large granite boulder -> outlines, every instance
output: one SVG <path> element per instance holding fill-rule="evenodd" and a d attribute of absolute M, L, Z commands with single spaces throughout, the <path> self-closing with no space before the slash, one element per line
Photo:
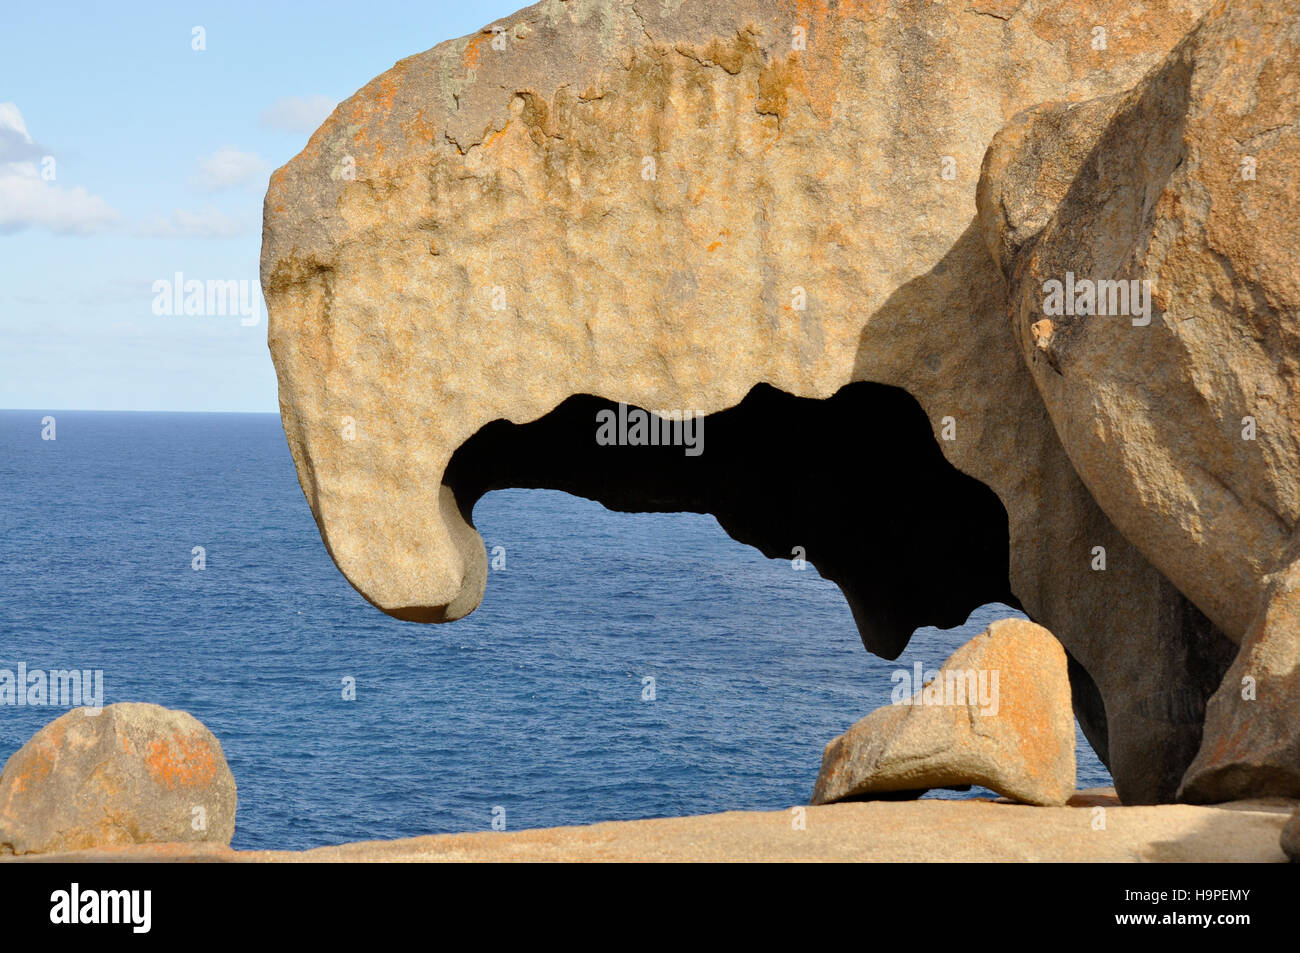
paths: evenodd
<path fill-rule="evenodd" d="M 1062 806 L 1074 794 L 1076 779 L 1075 734 L 1065 651 L 1049 631 L 1033 623 L 1015 618 L 1000 620 L 956 651 L 925 686 L 866 716 L 826 746 L 811 804 L 894 796 L 917 796 L 932 788 L 979 785 L 1023 803 Z"/>
<path fill-rule="evenodd" d="M 1013 330 L 1069 460 L 1098 503 L 1124 535 L 1230 639 L 1243 647 L 1208 711 L 1204 740 L 1179 796 L 1203 802 L 1269 794 L 1300 796 L 1300 628 L 1295 605 L 1300 507 L 1300 266 L 1300 0 L 1241 0 L 1217 6 L 1163 63 L 1131 91 L 1089 102 L 1046 104 L 1024 113 L 996 137 L 986 159 L 978 199 L 985 238 L 1009 284 Z"/>
<path fill-rule="evenodd" d="M 486 587 L 487 554 L 470 518 L 479 495 L 498 486 L 547 486 L 585 495 L 618 509 L 712 511 L 732 536 L 788 559 L 795 547 L 844 590 L 868 649 L 893 659 L 918 625 L 956 626 L 980 603 L 1007 600 L 1050 628 L 1067 648 L 1077 717 L 1128 802 L 1170 800 L 1200 743 L 1205 704 L 1232 658 L 1233 644 L 1114 525 L 1077 476 L 1006 320 L 1006 287 L 974 214 L 980 163 L 992 136 L 1021 110 L 1048 100 L 1082 101 L 1127 90 L 1162 61 L 1208 7 L 1208 0 L 1036 0 L 972 3 L 847 3 L 579 0 L 539 3 L 467 37 L 404 60 L 342 104 L 293 161 L 273 175 L 265 206 L 262 276 L 285 430 L 305 493 L 332 558 L 365 598 L 399 619 L 449 622 L 475 609 Z M 705 451 L 695 458 L 668 447 L 597 446 L 595 416 L 618 405 L 707 414 Z"/>
<path fill-rule="evenodd" d="M 190 714 L 144 703 L 117 703 L 96 714 L 85 708 L 72 709 L 40 730 L 8 760 L 0 774 L 0 853 L 28 854 L 125 845 L 176 842 L 213 842 L 228 847 L 234 834 L 237 788 L 217 738 Z"/>

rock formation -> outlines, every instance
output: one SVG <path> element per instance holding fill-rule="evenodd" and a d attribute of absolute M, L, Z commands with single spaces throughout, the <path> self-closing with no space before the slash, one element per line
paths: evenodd
<path fill-rule="evenodd" d="M 233 851 L 213 845 L 151 845 L 59 854 L 60 863 L 170 861 L 375 863 L 380 862 L 697 862 L 816 861 L 909 863 L 1072 862 L 1282 863 L 1287 859 L 1278 840 L 1291 812 L 1275 800 L 1237 802 L 1227 806 L 1188 805 L 1121 806 L 1111 791 L 1081 791 L 1064 807 L 1025 806 L 982 799 L 854 802 L 765 812 L 731 811 L 719 814 L 599 823 L 569 827 L 459 833 L 347 843 L 301 851 Z M 1096 826 L 1097 808 L 1105 809 L 1106 827 Z M 792 825 L 794 815 L 804 820 L 801 828 Z M 0 864 L 24 859 L 0 857 Z"/>
<path fill-rule="evenodd" d="M 1036 624 L 1015 618 L 999 620 L 952 655 L 928 684 L 865 717 L 827 745 L 811 804 L 903 794 L 916 797 L 933 788 L 976 784 L 1023 803 L 1062 806 L 1076 791 L 1075 735 L 1065 652 L 1051 633 Z"/>
<path fill-rule="evenodd" d="M 919 624 L 955 625 L 980 603 L 1005 599 L 1051 629 L 1068 651 L 1075 712 L 1126 803 L 1171 800 L 1200 745 L 1205 709 L 1257 610 L 1233 601 L 1278 560 L 1268 554 L 1291 524 L 1283 389 L 1255 349 L 1242 383 L 1258 383 L 1276 410 L 1256 409 L 1267 438 L 1223 462 L 1196 458 L 1226 445 L 1209 433 L 1183 441 L 1148 423 L 1126 454 L 1087 448 L 1101 420 L 1084 401 L 1099 368 L 1052 347 L 1025 346 L 1024 316 L 1009 327 L 1007 313 L 1026 299 L 1010 260 L 1045 224 L 1087 153 L 1003 199 L 1014 223 L 1002 238 L 995 209 L 975 216 L 980 163 L 995 134 L 1029 106 L 1116 97 L 1168 69 L 1166 58 L 1210 7 L 1209 0 L 1022 0 L 951 3 L 550 0 L 399 63 L 341 105 L 292 162 L 274 174 L 265 202 L 262 278 L 286 436 L 324 542 L 344 575 L 375 605 L 402 620 L 453 621 L 477 607 L 486 585 L 486 552 L 471 520 L 477 496 L 497 486 L 550 486 L 585 495 L 619 509 L 715 511 L 731 535 L 787 559 L 796 545 L 845 592 L 868 649 L 893 659 Z M 732 435 L 693 459 L 667 448 L 597 446 L 594 413 L 620 404 L 707 414 L 705 431 Z M 1153 448 L 1152 465 L 1170 478 L 1185 475 L 1188 498 L 1146 492 L 1132 480 L 1142 450 L 1158 438 L 1189 451 L 1181 458 Z M 1232 541 L 1184 547 L 1212 524 L 1225 532 L 1252 526 L 1252 556 L 1230 567 Z M 1268 448 L 1278 462 L 1247 486 L 1215 481 Z M 1232 222 L 1273 221 L 1277 209 L 1259 194 Z M 807 432 L 824 443 L 810 474 L 798 468 Z M 1054 396 L 1043 374 L 1058 375 L 1042 352 L 1078 381 Z M 1093 103 L 1064 138 L 1084 149 Z M 1200 500 L 1202 523 L 1187 525 L 1186 499 Z M 1097 466 L 1130 466 L 1102 487 Z M 1250 127 L 1265 147 L 1286 130 Z M 1145 374 L 1150 355 L 1118 350 Z M 1221 338 L 1183 340 L 1210 355 Z M 1271 342 L 1290 332 L 1248 323 Z M 1202 581 L 1218 574 L 1225 586 L 1211 598 Z M 1014 145 L 1004 138 L 1005 167 L 1018 166 Z"/>
<path fill-rule="evenodd" d="M 1284 827 L 1280 839 L 1280 846 L 1292 863 L 1300 862 L 1300 808 L 1291 817 Z"/>
<path fill-rule="evenodd" d="M 209 730 L 189 714 L 139 702 L 108 705 L 97 715 L 85 708 L 73 709 L 41 729 L 6 763 L 0 777 L 0 853 L 29 854 L 129 845 L 175 842 L 208 842 L 228 846 L 235 830 L 236 786 L 218 741 Z"/>
<path fill-rule="evenodd" d="M 1204 742 L 1180 790 L 1183 798 L 1205 802 L 1269 794 L 1300 796 L 1300 616 L 1295 609 L 1296 524 L 1300 514 L 1300 407 L 1296 393 L 1300 356 L 1300 60 L 1300 0 L 1244 0 L 1217 6 L 1159 67 L 1129 92 L 1088 102 L 1043 105 L 1020 116 L 995 138 L 985 161 L 978 205 L 986 239 L 1009 283 L 1013 330 L 1074 470 L 1119 530 L 1226 635 L 1244 646 L 1208 710 Z M 1053 282 L 1076 289 L 1073 302 L 1052 302 Z M 1086 282 L 1098 283 L 1093 307 Z"/>

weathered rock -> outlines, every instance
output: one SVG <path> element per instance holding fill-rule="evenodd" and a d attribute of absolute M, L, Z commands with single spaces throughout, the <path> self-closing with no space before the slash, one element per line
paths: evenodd
<path fill-rule="evenodd" d="M 1280 839 L 1280 845 L 1284 853 L 1293 863 L 1300 862 L 1300 808 L 1291 817 L 1283 829 Z"/>
<path fill-rule="evenodd" d="M 1122 533 L 1228 637 L 1243 647 L 1209 710 L 1203 743 L 1179 796 L 1201 801 L 1267 794 L 1300 795 L 1300 640 L 1293 594 L 1300 513 L 1300 274 L 1295 249 L 1300 246 L 1300 0 L 1244 0 L 1217 6 L 1160 67 L 1130 92 L 1089 102 L 1046 105 L 1028 111 L 997 136 L 987 155 L 978 198 L 985 238 L 1009 282 L 1014 330 L 1065 450 L 1087 488 Z M 1086 282 L 1115 282 L 1089 307 L 1084 289 L 1068 313 L 1060 313 L 1051 283 Z M 1258 678 L 1257 698 L 1242 701 L 1242 678 Z M 1132 304 L 1149 289 L 1150 311 Z"/>
<path fill-rule="evenodd" d="M 73 709 L 41 729 L 7 762 L 0 776 L 0 853 L 41 853 L 111 846 L 169 842 L 212 842 L 228 846 L 234 834 L 237 788 L 217 738 L 191 715 L 150 704 L 120 703 L 105 707 L 98 716 L 83 708 Z"/>
<path fill-rule="evenodd" d="M 1188 805 L 1122 806 L 1111 790 L 1080 792 L 1064 807 L 1031 806 L 978 799 L 856 802 L 765 812 L 733 812 L 689 817 L 607 822 L 570 827 L 449 834 L 341 844 L 304 851 L 233 851 L 213 846 L 166 845 L 104 849 L 60 855 L 59 862 L 157 862 L 161 861 L 286 862 L 538 862 L 683 861 L 710 862 L 815 861 L 915 863 L 930 862 L 1285 862 L 1278 838 L 1290 814 L 1289 805 L 1275 801 L 1238 802 L 1225 807 Z M 1106 827 L 1096 826 L 1097 807 L 1105 808 Z M 0 858 L 0 862 L 23 862 L 23 858 Z"/>
<path fill-rule="evenodd" d="M 1300 569 L 1293 565 L 1272 579 L 1263 612 L 1254 622 L 1222 684 L 1208 704 L 1203 745 L 1186 774 L 1178 793 L 1180 800 L 1203 803 L 1267 796 L 1300 797 Z"/>
<path fill-rule="evenodd" d="M 894 658 L 918 625 L 956 625 L 981 603 L 1005 598 L 1051 628 L 1069 651 L 1078 719 L 1128 802 L 1170 799 L 1199 742 L 1204 705 L 1230 660 L 1230 643 L 1114 528 L 1074 473 L 1006 323 L 1006 289 L 973 217 L 978 167 L 993 134 L 1019 111 L 1048 99 L 1081 100 L 1126 90 L 1162 60 L 1208 6 L 1208 0 L 1158 0 L 1135 12 L 1129 0 L 1027 0 L 1019 4 L 809 3 L 795 0 L 640 4 L 619 0 L 539 3 L 473 36 L 404 60 L 341 105 L 299 156 L 273 176 L 265 207 L 262 277 L 285 430 L 304 490 L 331 556 L 362 595 L 395 617 L 421 621 L 452 621 L 478 606 L 486 583 L 486 551 L 469 518 L 478 495 L 498 486 L 548 486 L 580 493 L 621 509 L 714 511 L 730 534 L 786 559 L 795 545 L 845 592 L 868 649 Z M 736 416 L 745 466 L 709 444 L 689 475 L 633 448 L 595 448 L 591 405 L 575 398 Z M 907 391 L 918 413 L 905 421 L 943 461 L 901 454 L 873 428 L 904 418 L 879 388 L 828 446 L 880 458 L 800 472 L 803 429 L 757 386 L 766 381 L 783 397 L 824 399 L 866 381 Z M 809 497 L 823 505 L 814 522 L 784 517 Z M 759 506 L 772 485 L 799 499 L 786 507 Z M 956 478 L 963 475 L 997 494 L 992 507 Z M 1092 571 L 1093 546 L 1106 548 L 1110 571 Z M 846 490 L 830 481 L 845 472 L 858 481 Z M 917 533 L 918 511 L 936 521 Z"/>
<path fill-rule="evenodd" d="M 1019 618 L 1000 620 L 956 651 L 924 688 L 900 702 L 875 710 L 826 746 L 812 804 L 876 797 L 902 791 L 917 796 L 932 788 L 977 784 L 1019 801 L 1041 805 L 1064 805 L 1076 789 L 1075 735 L 1065 651 L 1048 630 Z"/>

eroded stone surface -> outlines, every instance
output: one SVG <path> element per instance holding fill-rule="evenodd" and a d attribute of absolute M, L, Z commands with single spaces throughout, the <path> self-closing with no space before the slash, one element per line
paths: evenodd
<path fill-rule="evenodd" d="M 42 728 L 6 763 L 0 777 L 0 853 L 42 853 L 114 846 L 175 842 L 208 842 L 228 846 L 234 834 L 237 788 L 218 741 L 209 730 L 189 714 L 143 703 L 120 703 L 105 707 L 97 716 L 84 708 L 74 709 Z"/>
<path fill-rule="evenodd" d="M 1037 805 L 1064 805 L 1076 788 L 1075 734 L 1065 651 L 1048 630 L 1018 618 L 997 621 L 953 654 L 928 684 L 906 700 L 874 711 L 827 745 L 812 800 L 813 805 L 910 791 L 916 797 L 930 788 L 979 785 L 1016 800 Z"/>
<path fill-rule="evenodd" d="M 1187 773 L 1177 795 L 1182 800 L 1205 803 L 1259 796 L 1300 797 L 1300 568 L 1293 566 L 1274 577 L 1266 595 L 1264 612 L 1253 622 L 1238 655 L 1219 688 L 1208 704 L 1203 744 Z"/>
<path fill-rule="evenodd" d="M 845 803 L 767 812 L 732 812 L 704 816 L 600 823 L 575 827 L 453 834 L 343 844 L 306 851 L 231 851 L 220 848 L 187 849 L 181 845 L 110 849 L 59 855 L 52 860 L 77 862 L 471 862 L 745 861 L 930 862 L 1285 862 L 1278 839 L 1295 802 L 1255 801 L 1222 806 L 1121 806 L 1111 791 L 1080 792 L 1066 807 L 1042 807 L 974 800 Z M 1096 825 L 1097 807 L 1105 808 L 1105 827 Z"/>
<path fill-rule="evenodd" d="M 1079 720 L 1129 802 L 1169 799 L 1198 745 L 1204 705 L 1226 666 L 1223 636 L 1118 533 L 1073 472 L 1006 323 L 1005 287 L 973 217 L 980 161 L 993 134 L 1018 111 L 1046 100 L 1082 100 L 1127 89 L 1160 62 L 1209 4 L 1203 0 L 1160 0 L 1135 11 L 1127 0 L 957 4 L 766 2 L 636 4 L 623 0 L 578 0 L 535 5 L 479 33 L 404 60 L 340 106 L 298 157 L 274 175 L 266 200 L 262 274 L 285 429 L 304 490 L 333 559 L 361 593 L 393 616 L 424 621 L 454 620 L 477 607 L 487 579 L 484 546 L 443 477 L 456 449 L 491 421 L 536 421 L 576 393 L 647 407 L 721 412 L 765 381 L 793 396 L 826 398 L 855 380 L 902 387 L 920 403 L 937 440 L 950 417 L 956 439 L 938 441 L 949 462 L 996 492 L 1008 514 L 1010 588 L 1029 614 L 1050 627 L 1070 652 Z M 1112 571 L 1090 569 L 1094 546 L 1105 547 Z"/>
<path fill-rule="evenodd" d="M 1247 0 L 1217 6 L 1156 71 L 1130 92 L 1090 102 L 1043 105 L 1021 116 L 995 139 L 986 160 L 978 201 L 986 239 L 1008 280 L 1015 333 L 1071 462 L 1097 501 L 1128 539 L 1229 637 L 1244 647 L 1209 709 L 1203 743 L 1182 795 L 1199 801 L 1265 794 L 1300 795 L 1300 637 L 1294 605 L 1297 518 L 1300 514 L 1300 407 L 1296 390 L 1300 353 L 1300 103 L 1300 1 Z M 1059 314 L 1048 300 L 1051 282 L 1121 281 L 1129 295 L 1149 287 L 1150 314 L 1123 303 L 1118 284 L 1090 314 Z M 1255 698 L 1240 698 L 1245 677 L 1259 680 Z"/>

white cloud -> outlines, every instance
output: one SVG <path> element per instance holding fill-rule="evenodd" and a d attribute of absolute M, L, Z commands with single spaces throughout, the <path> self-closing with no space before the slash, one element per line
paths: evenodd
<path fill-rule="evenodd" d="M 248 233 L 256 223 L 249 216 L 231 216 L 211 206 L 198 211 L 176 210 L 169 216 L 157 216 L 138 225 L 133 231 L 141 237 L 193 238 L 227 238 Z"/>
<path fill-rule="evenodd" d="M 16 104 L 12 102 L 2 102 L 0 106 L 0 126 L 14 131 L 27 141 L 31 141 L 23 118 Z"/>
<path fill-rule="evenodd" d="M 26 163 L 27 169 L 13 170 L 16 164 L 0 165 L 0 233 L 11 233 L 30 228 L 44 228 L 59 234 L 91 234 L 104 231 L 118 222 L 120 216 L 100 198 L 91 194 L 81 186 L 66 189 L 42 180 L 31 163 Z"/>
<path fill-rule="evenodd" d="M 275 130 L 298 134 L 310 134 L 323 123 L 337 105 L 337 101 L 325 95 L 314 95 L 306 97 L 290 96 L 279 99 L 261 114 L 260 121 L 263 126 Z"/>
<path fill-rule="evenodd" d="M 227 145 L 212 155 L 199 159 L 198 170 L 192 181 L 196 187 L 205 191 L 213 191 L 251 184 L 265 185 L 271 169 L 268 162 L 256 154 L 243 152 Z"/>
<path fill-rule="evenodd" d="M 31 139 L 20 111 L 14 103 L 0 103 L 0 234 L 17 232 L 29 228 L 44 228 L 59 234 L 90 234 L 105 230 L 117 222 L 120 216 L 100 198 L 91 194 L 82 187 L 65 188 L 44 177 L 36 164 L 44 150 Z"/>
<path fill-rule="evenodd" d="M 7 163 L 37 160 L 50 152 L 31 140 L 22 116 L 14 102 L 0 103 L 0 163 Z"/>

